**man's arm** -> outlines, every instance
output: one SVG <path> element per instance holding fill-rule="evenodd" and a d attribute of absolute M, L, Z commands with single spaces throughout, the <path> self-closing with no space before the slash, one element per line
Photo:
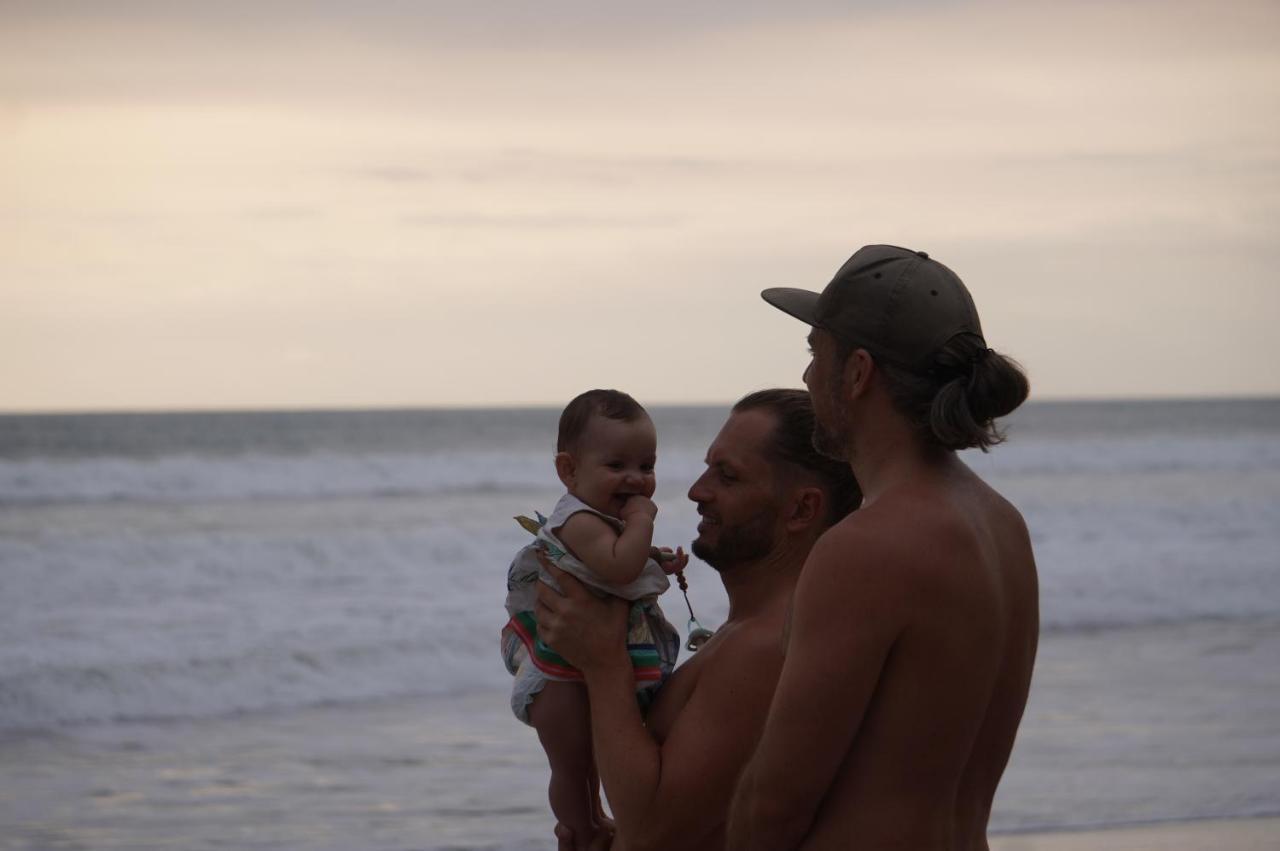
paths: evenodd
<path fill-rule="evenodd" d="M 852 524 L 836 527 L 816 543 L 803 570 L 796 590 L 785 660 L 759 747 L 739 782 L 730 811 L 727 847 L 771 851 L 795 847 L 803 839 L 861 724 L 882 669 L 902 628 L 907 600 L 896 553 L 889 552 Z"/>
<path fill-rule="evenodd" d="M 641 723 L 629 671 L 613 671 L 599 677 L 588 675 L 595 754 L 601 778 L 627 849 L 705 848 L 705 838 L 725 822 L 735 781 L 759 738 L 781 662 L 776 635 L 770 648 L 737 647 L 703 670 L 697 684 L 660 747 Z M 772 664 L 761 661 L 772 650 Z"/>
<path fill-rule="evenodd" d="M 623 653 L 601 649 L 608 646 L 587 622 L 599 624 L 602 619 L 587 612 L 609 603 L 595 600 L 571 580 L 557 573 L 567 596 L 550 602 L 557 611 L 547 610 L 554 625 L 549 643 L 583 672 L 589 690 L 596 763 L 621 837 L 627 849 L 705 848 L 705 839 L 724 823 L 735 779 L 757 741 L 781 664 L 778 635 L 722 634 L 714 640 L 734 643 L 717 648 L 715 664 L 706 666 L 661 747 L 653 740 L 638 711 L 630 664 Z M 548 588 L 539 597 L 557 596 Z M 539 607 L 540 629 L 545 610 Z"/>

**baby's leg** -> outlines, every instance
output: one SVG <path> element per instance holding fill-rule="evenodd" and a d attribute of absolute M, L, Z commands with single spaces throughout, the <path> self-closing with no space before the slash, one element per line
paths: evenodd
<path fill-rule="evenodd" d="M 592 783 L 594 774 L 591 741 L 589 706 L 586 689 L 582 684 L 552 681 L 547 683 L 534 699 L 529 709 L 529 717 L 538 734 L 549 761 L 552 774 L 549 786 L 549 797 L 552 810 L 559 822 L 572 829 L 576 847 L 585 848 L 594 836 L 597 826 L 594 812 L 596 799 Z"/>

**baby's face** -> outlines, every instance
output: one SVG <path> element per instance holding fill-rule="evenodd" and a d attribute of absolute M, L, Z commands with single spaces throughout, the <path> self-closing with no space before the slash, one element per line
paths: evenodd
<path fill-rule="evenodd" d="M 628 422 L 593 415 L 572 453 L 574 462 L 571 480 L 564 482 L 571 492 L 590 507 L 617 518 L 627 499 L 633 495 L 652 496 L 655 490 L 656 432 L 652 421 L 647 417 Z"/>

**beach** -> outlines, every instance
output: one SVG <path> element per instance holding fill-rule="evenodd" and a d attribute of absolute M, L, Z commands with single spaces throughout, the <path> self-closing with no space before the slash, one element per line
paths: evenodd
<path fill-rule="evenodd" d="M 545 760 L 531 731 L 511 721 L 504 691 L 484 689 L 461 695 L 385 700 L 208 718 L 84 725 L 0 737 L 0 849 L 109 848 L 486 849 L 552 849 L 545 798 Z M 1077 848 L 1274 848 L 1280 839 L 1275 818 L 1222 820 L 1220 814 L 1273 815 L 1280 769 L 1280 677 L 1272 661 L 1280 655 L 1280 624 L 1259 622 L 1239 633 L 1208 621 L 1174 637 L 1169 626 L 1045 637 L 1037 681 L 1013 760 L 998 795 L 992 825 L 993 849 L 1029 851 Z M 1213 661 L 1226 653 L 1258 668 L 1257 679 L 1238 683 Z M 1184 660 L 1206 660 L 1188 673 Z"/>
<path fill-rule="evenodd" d="M 1203 851 L 1210 848 L 1219 851 L 1272 851 L 1280 840 L 1280 819 L 1272 818 L 1213 820 L 1118 827 L 1105 830 L 1068 831 L 1051 834 L 1024 834 L 992 837 L 990 844 L 992 851 L 1085 851 L 1090 848 L 1109 851 Z"/>
<path fill-rule="evenodd" d="M 509 518 L 554 501 L 548 438 L 556 411 L 372 412 L 0 420 L 0 849 L 551 849 L 545 761 L 532 731 L 511 719 L 497 643 L 505 565 L 525 535 Z M 1024 510 L 1033 535 L 1041 574 L 1043 631 L 1030 703 L 991 817 L 992 848 L 1004 851 L 1079 848 L 1280 848 L 1280 402 L 1229 403 L 1128 403 L 1031 407 L 992 455 L 965 457 Z M 725 409 L 710 407 L 654 410 L 659 430 L 659 540 L 686 543 L 695 513 L 683 494 Z M 723 621 L 726 604 L 713 572 L 697 562 L 689 568 L 690 596 L 704 624 Z M 682 600 L 663 600 L 678 624 Z"/>

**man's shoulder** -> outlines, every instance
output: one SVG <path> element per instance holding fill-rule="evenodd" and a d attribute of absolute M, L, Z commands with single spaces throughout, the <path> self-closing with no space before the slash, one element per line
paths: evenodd
<path fill-rule="evenodd" d="M 969 532 L 932 494 L 905 491 L 888 495 L 852 513 L 826 532 L 815 545 L 806 566 L 804 580 L 829 583 L 834 587 L 854 583 L 864 596 L 869 589 L 886 592 L 896 589 L 911 590 L 921 582 L 932 583 L 935 573 L 946 570 L 948 558 L 969 546 Z"/>
<path fill-rule="evenodd" d="M 659 692 L 646 723 L 659 742 L 665 742 L 678 725 L 713 724 L 717 729 L 738 730 L 743 725 L 762 724 L 782 666 L 781 628 L 775 627 L 771 636 L 764 629 L 740 628 L 743 624 L 730 624 L 677 669 Z"/>
<path fill-rule="evenodd" d="M 776 654 L 780 660 L 782 652 L 781 640 L 784 618 L 758 617 L 735 622 L 717 633 L 714 660 L 716 668 L 731 667 L 741 664 L 751 665 L 752 661 Z"/>
<path fill-rule="evenodd" d="M 860 595 L 903 593 L 913 601 L 912 610 L 930 610 L 937 605 L 947 609 L 987 587 L 1003 564 L 1021 563 L 1030 559 L 1030 538 L 1025 522 L 1017 508 L 992 489 L 981 483 L 979 488 L 957 492 L 923 488 L 902 488 L 851 514 L 820 539 L 806 568 L 807 579 L 824 580 L 832 591 L 856 587 Z"/>
<path fill-rule="evenodd" d="M 810 563 L 821 563 L 861 570 L 894 563 L 909 556 L 916 544 L 920 526 L 912 520 L 919 517 L 922 507 L 894 497 L 889 497 L 859 509 L 844 518 L 825 532 L 817 541 L 810 555 Z"/>
<path fill-rule="evenodd" d="M 784 619 L 760 617 L 745 620 L 721 629 L 716 636 L 714 645 L 708 644 L 703 650 L 708 652 L 700 676 L 703 683 L 721 687 L 752 680 L 769 680 L 768 673 L 780 671 L 784 658 L 783 635 Z"/>

